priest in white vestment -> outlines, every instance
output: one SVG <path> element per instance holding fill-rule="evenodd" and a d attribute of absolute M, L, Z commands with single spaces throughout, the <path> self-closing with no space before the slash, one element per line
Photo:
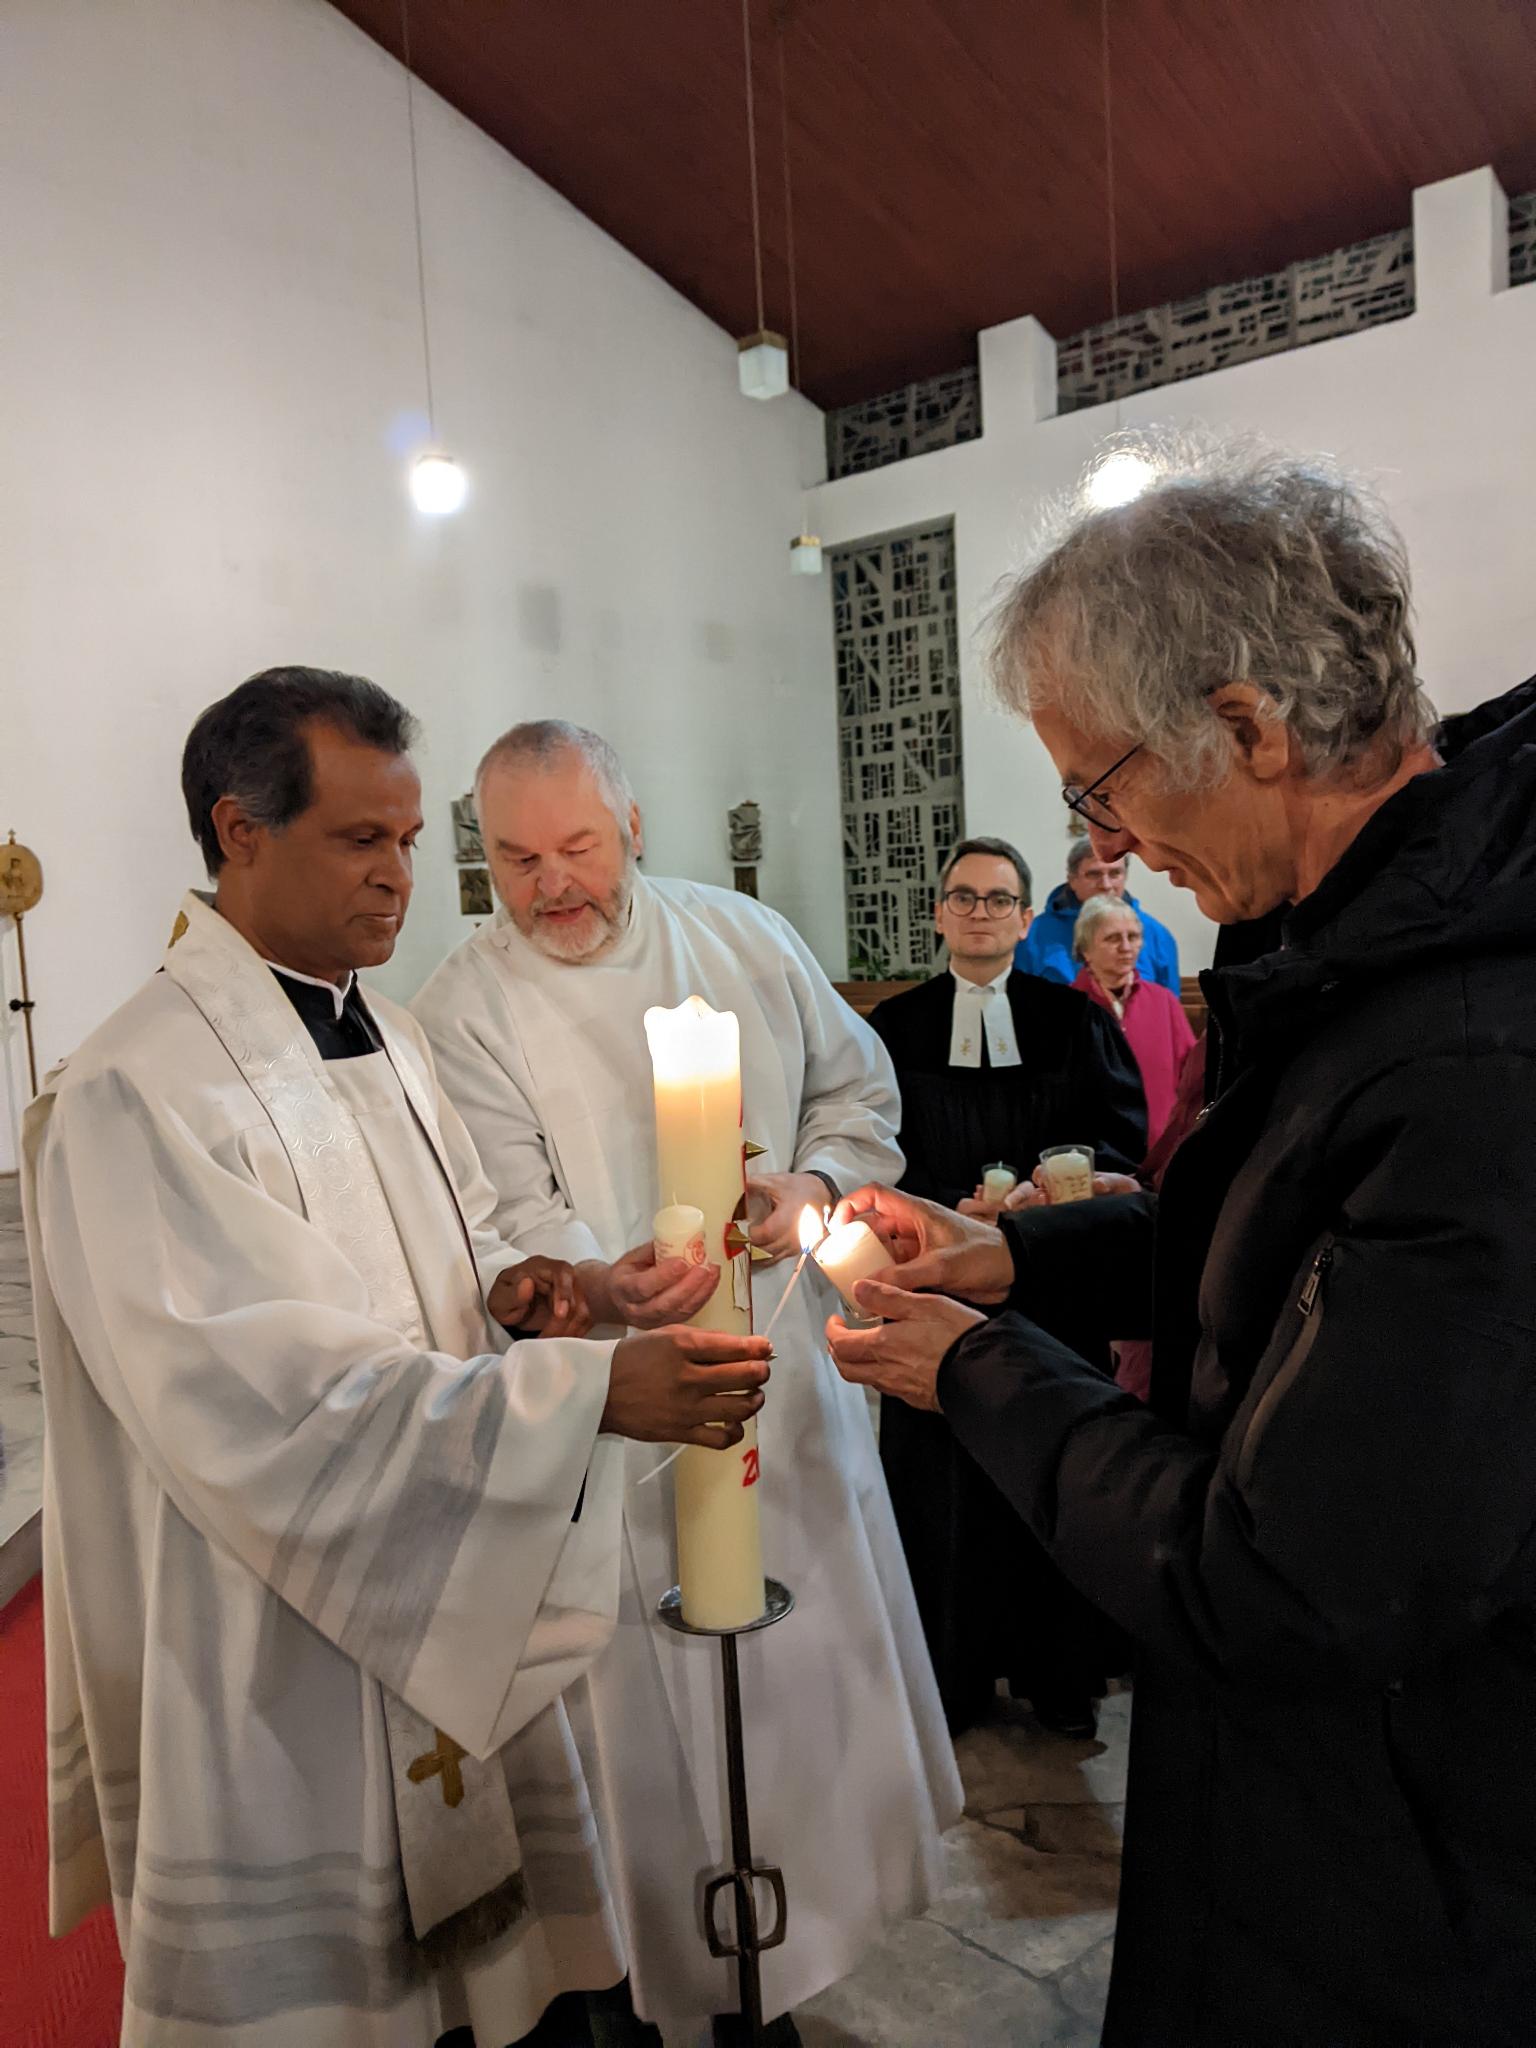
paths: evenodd
<path fill-rule="evenodd" d="M 44 1527 L 53 1928 L 62 1933 L 110 1897 L 126 1962 L 126 2048 L 428 2048 L 450 2029 L 471 2028 L 478 2048 L 588 2038 L 550 2030 L 541 2014 L 623 1977 L 623 1948 L 562 1694 L 610 1639 L 620 1590 L 622 1432 L 664 1442 L 682 1414 L 694 1441 L 739 1439 L 766 1345 L 690 1332 L 613 1344 L 562 1337 L 509 1343 L 493 1319 L 577 1323 L 561 1274 L 510 1249 L 494 1229 L 494 1198 L 410 1016 L 358 987 L 354 968 L 387 960 L 410 894 L 410 847 L 421 824 L 407 713 L 373 685 L 312 670 L 255 677 L 200 718 L 187 747 L 183 785 L 219 894 L 186 898 L 164 966 L 53 1075 L 27 1118 L 25 1193 L 46 1410 Z"/>
<path fill-rule="evenodd" d="M 801 1206 L 825 1207 L 861 1178 L 899 1178 L 898 1099 L 890 1060 L 781 915 L 737 893 L 638 874 L 640 819 L 617 757 L 596 735 L 555 721 L 515 728 L 489 751 L 476 782 L 483 839 L 503 909 L 433 975 L 412 1005 L 498 1196 L 497 1227 L 524 1246 L 575 1261 L 599 1304 L 607 1264 L 647 1239 L 659 1198 L 644 1010 L 697 995 L 740 1020 L 745 1137 L 765 1149 L 754 1165 L 754 1242 L 779 1256 L 793 1249 Z M 821 1333 L 832 1300 L 812 1267 L 774 1329 L 774 1384 L 759 1420 L 764 1563 L 796 1596 L 791 1618 L 740 1643 L 754 1852 L 785 1871 L 788 1940 L 763 1956 L 764 2011 L 780 2015 L 850 1971 L 891 1922 L 923 1910 L 939 1887 L 940 1831 L 959 1816 L 962 1795 L 864 1400 L 836 1374 Z M 727 1864 L 715 1647 L 659 1628 L 654 1604 L 675 1577 L 670 1474 L 641 1485 L 657 1458 L 643 1449 L 627 1457 L 623 1586 L 616 1639 L 566 1700 L 586 1766 L 624 1928 L 635 2010 L 679 2042 L 736 2005 L 729 1966 L 709 1957 L 699 1922 L 699 1883 Z M 755 1327 L 764 1328 L 793 1270 L 783 1261 L 754 1272 Z"/>

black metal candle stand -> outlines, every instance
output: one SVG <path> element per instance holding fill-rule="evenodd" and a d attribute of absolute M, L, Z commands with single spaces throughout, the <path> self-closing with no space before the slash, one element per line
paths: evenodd
<path fill-rule="evenodd" d="M 764 1614 L 735 1628 L 700 1628 L 683 1619 L 680 1587 L 672 1587 L 658 1603 L 658 1618 L 668 1628 L 682 1635 L 717 1638 L 720 1643 L 732 1868 L 708 1882 L 704 1894 L 705 1935 L 711 1955 L 736 1963 L 739 2005 L 749 2048 L 760 2048 L 764 2040 L 760 1956 L 785 1941 L 787 1906 L 783 1872 L 774 1865 L 754 1863 L 752 1856 L 737 1638 L 769 1628 L 789 1614 L 795 1604 L 792 1593 L 776 1580 L 765 1581 L 766 1604 Z M 766 1885 L 774 1903 L 774 1922 L 766 1933 L 759 1928 L 755 1885 Z M 734 1902 L 734 1937 L 721 1932 L 717 1917 L 718 1902 L 729 1891 Z"/>

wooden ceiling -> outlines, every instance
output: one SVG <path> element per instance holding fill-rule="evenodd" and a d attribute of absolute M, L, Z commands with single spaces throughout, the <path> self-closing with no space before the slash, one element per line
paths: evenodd
<path fill-rule="evenodd" d="M 1061 337 L 1109 315 L 1100 0 L 750 0 L 767 324 L 789 330 L 781 106 L 787 103 L 803 388 L 822 405 L 845 403 L 973 359 L 976 331 L 1030 311 Z M 1536 188 L 1536 0 L 1108 0 L 1121 308 L 1139 308 L 1331 249 L 1405 223 L 1415 186 L 1491 162 L 1511 194 Z M 730 332 L 756 327 L 740 0 L 411 0 L 411 51 L 418 75 Z M 401 0 L 332 0 L 343 13 L 399 56 Z"/>

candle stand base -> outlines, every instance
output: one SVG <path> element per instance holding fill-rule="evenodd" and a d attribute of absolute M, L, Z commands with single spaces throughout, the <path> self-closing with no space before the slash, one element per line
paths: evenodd
<path fill-rule="evenodd" d="M 698 1628 L 683 1619 L 680 1588 L 672 1587 L 658 1603 L 657 1614 L 664 1626 L 683 1635 L 717 1637 L 720 1643 L 732 1869 L 707 1883 L 704 1895 L 705 1932 L 711 1955 L 736 1962 L 739 2004 L 747 2043 L 759 2048 L 764 2040 L 760 1964 L 760 1954 L 783 1943 L 788 1910 L 782 1871 L 777 1866 L 753 1863 L 747 1793 L 737 1637 L 769 1628 L 793 1610 L 793 1593 L 771 1578 L 765 1582 L 766 1606 L 762 1616 L 731 1630 Z M 766 1884 L 774 1899 L 774 1922 L 767 1932 L 759 1929 L 755 1883 Z M 717 1922 L 717 1903 L 728 1890 L 734 1903 L 734 1938 L 722 1933 Z"/>

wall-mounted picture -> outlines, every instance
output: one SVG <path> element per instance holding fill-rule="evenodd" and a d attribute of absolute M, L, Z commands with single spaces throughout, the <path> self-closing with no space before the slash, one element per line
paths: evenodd
<path fill-rule="evenodd" d="M 467 916 L 489 916 L 493 910 L 492 886 L 488 868 L 484 866 L 464 866 L 458 870 L 459 897 L 461 914 Z"/>
<path fill-rule="evenodd" d="M 461 865 L 484 864 L 485 854 L 472 794 L 467 794 L 451 802 L 456 863 Z"/>

